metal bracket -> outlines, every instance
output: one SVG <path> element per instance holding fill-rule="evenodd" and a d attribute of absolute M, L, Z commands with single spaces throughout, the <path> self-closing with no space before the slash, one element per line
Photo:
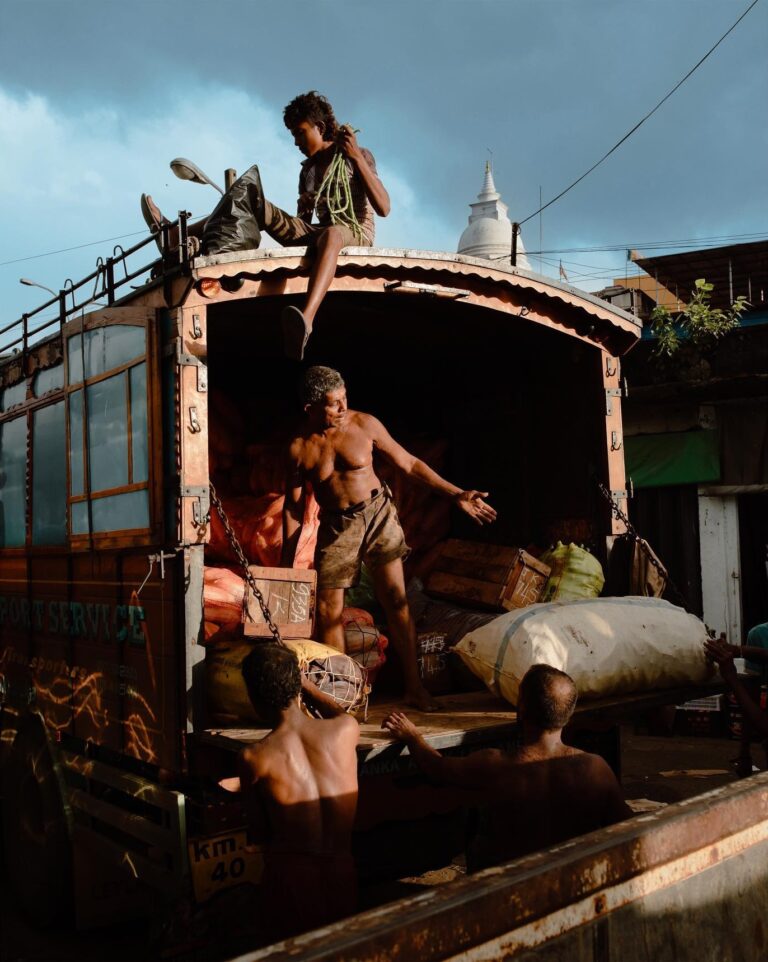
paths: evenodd
<path fill-rule="evenodd" d="M 181 349 L 181 338 L 176 338 L 173 342 L 167 345 L 164 351 L 164 356 L 171 356 L 175 357 L 176 363 L 181 366 L 189 366 L 197 368 L 197 389 L 199 393 L 206 393 L 208 388 L 207 371 L 207 365 L 206 361 L 189 353 L 185 352 Z"/>
<path fill-rule="evenodd" d="M 605 389 L 606 401 L 606 416 L 611 416 L 613 411 L 612 397 L 628 397 L 628 387 L 626 378 L 622 378 L 620 387 Z"/>
<path fill-rule="evenodd" d="M 203 332 L 200 323 L 200 316 L 197 314 L 192 314 L 192 335 L 194 339 L 198 339 L 202 337 Z"/>
<path fill-rule="evenodd" d="M 619 362 L 617 358 L 613 358 L 610 356 L 606 356 L 605 361 L 605 372 L 607 377 L 612 377 L 618 373 L 619 369 Z M 611 369 L 611 361 L 615 361 L 615 366 Z"/>
<path fill-rule="evenodd" d="M 619 438 L 618 431 L 611 431 L 611 450 L 616 451 L 621 450 L 623 442 Z"/>
<path fill-rule="evenodd" d="M 606 402 L 606 416 L 611 416 L 613 413 L 612 397 L 621 397 L 622 392 L 620 388 L 605 388 Z"/>
<path fill-rule="evenodd" d="M 197 407 L 191 406 L 189 409 L 189 428 L 192 433 L 199 433 L 203 430 L 199 420 L 198 415 Z"/>
<path fill-rule="evenodd" d="M 182 497 L 194 498 L 195 500 L 192 506 L 193 514 L 193 521 L 198 527 L 208 523 L 210 516 L 210 488 L 205 485 L 182 485 L 180 491 Z"/>

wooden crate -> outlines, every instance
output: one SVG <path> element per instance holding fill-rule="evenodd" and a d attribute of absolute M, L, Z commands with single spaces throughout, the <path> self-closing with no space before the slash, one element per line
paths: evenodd
<path fill-rule="evenodd" d="M 261 567 L 251 565 L 250 570 L 270 610 L 272 619 L 285 639 L 312 638 L 316 597 L 316 574 L 315 570 Z M 249 637 L 271 637 L 271 633 L 262 614 L 258 601 L 246 583 L 247 608 L 250 618 L 244 619 L 244 634 Z"/>
<path fill-rule="evenodd" d="M 548 578 L 551 568 L 520 548 L 481 544 L 451 539 L 446 542 L 434 569 L 427 578 L 426 589 L 430 594 L 468 606 L 500 611 L 523 607 L 538 601 Z"/>

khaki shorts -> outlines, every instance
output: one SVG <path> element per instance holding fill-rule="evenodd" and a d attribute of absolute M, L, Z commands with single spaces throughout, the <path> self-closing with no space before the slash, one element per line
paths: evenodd
<path fill-rule="evenodd" d="M 289 214 L 265 200 L 265 222 L 259 227 L 284 246 L 308 246 L 314 243 L 328 227 L 316 224 L 308 224 L 300 218 Z M 343 233 L 343 246 L 370 246 L 371 242 L 367 236 L 358 237 L 351 228 L 343 225 L 338 225 L 338 229 Z"/>
<path fill-rule="evenodd" d="M 318 536 L 314 559 L 314 565 L 318 573 L 318 588 L 351 588 L 359 583 L 361 565 L 364 561 L 369 568 L 376 568 L 407 555 L 409 551 L 391 494 L 385 487 L 370 499 L 343 511 L 321 510 Z"/>

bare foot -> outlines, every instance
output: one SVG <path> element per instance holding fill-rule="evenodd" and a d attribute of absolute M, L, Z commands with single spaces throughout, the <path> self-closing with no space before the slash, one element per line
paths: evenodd
<path fill-rule="evenodd" d="M 440 710 L 441 706 L 423 686 L 411 690 L 406 690 L 403 699 L 406 705 L 424 713 L 433 713 Z"/>

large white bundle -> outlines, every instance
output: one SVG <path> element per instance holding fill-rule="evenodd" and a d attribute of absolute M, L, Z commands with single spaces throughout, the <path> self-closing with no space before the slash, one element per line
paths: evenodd
<path fill-rule="evenodd" d="M 506 613 L 465 636 L 455 648 L 470 669 L 493 691 L 513 704 L 517 704 L 519 684 L 526 671 L 535 664 L 544 663 L 569 673 L 582 696 L 595 697 L 618 693 L 704 683 L 714 674 L 705 658 L 703 644 L 707 634 L 705 626 L 698 618 L 663 600 L 643 597 L 622 597 L 538 604 Z"/>

